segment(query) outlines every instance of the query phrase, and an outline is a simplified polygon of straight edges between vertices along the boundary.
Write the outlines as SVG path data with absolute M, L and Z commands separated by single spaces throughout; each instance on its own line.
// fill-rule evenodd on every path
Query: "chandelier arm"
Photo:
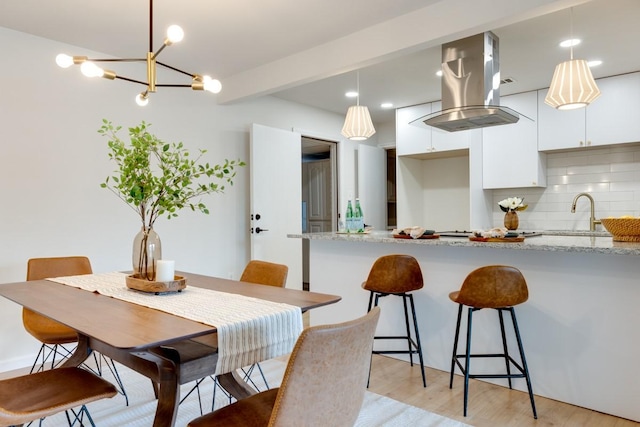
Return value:
M 156 84 L 156 87 L 187 87 L 189 88 L 193 86 L 190 84 Z
M 164 63 L 157 61 L 156 60 L 156 64 L 172 70 L 176 72 L 181 73 L 190 77 L 195 78 L 197 74 L 193 74 L 182 70 Z M 186 85 L 189 86 L 191 85 Z
M 85 60 L 87 61 L 94 62 L 146 62 L 146 58 L 108 58 L 110 59 L 103 58 L 95 59 L 89 58 Z
M 149 45 L 148 52 L 152 52 L 153 50 L 153 0 L 149 0 Z
M 140 84 L 146 86 L 148 86 L 148 83 L 146 82 L 141 81 L 118 75 L 116 75 L 115 78 L 118 79 L 123 80 L 134 83 Z

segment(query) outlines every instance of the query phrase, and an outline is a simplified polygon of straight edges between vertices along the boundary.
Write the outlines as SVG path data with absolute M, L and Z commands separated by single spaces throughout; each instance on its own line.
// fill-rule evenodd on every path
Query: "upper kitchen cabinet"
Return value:
M 432 112 L 432 107 L 430 103 L 407 107 L 396 109 L 396 148 L 397 156 L 408 156 L 424 154 L 430 151 L 431 145 L 431 129 L 409 124 L 411 122 Z
M 482 133 L 482 164 L 483 188 L 488 189 L 530 187 L 546 187 L 546 154 L 538 152 L 537 93 L 534 91 L 501 97 L 500 104 L 519 112 L 521 116 L 517 123 L 483 128 Z
M 623 143 L 636 142 L 640 141 L 640 72 L 596 80 L 601 93 L 600 97 L 586 108 L 586 126 L 587 144 L 594 146 Z
M 464 155 L 469 147 L 469 132 L 449 132 L 426 126 L 411 124 L 409 123 L 427 115 L 441 110 L 441 101 L 396 109 L 396 147 L 398 156 L 407 156 L 424 159 L 431 158 Z
M 543 103 L 548 89 L 538 90 L 539 122 L 539 150 L 544 151 L 635 142 L 640 141 L 640 77 L 640 72 L 595 80 L 601 92 L 601 96 L 586 108 L 576 110 L 560 111 Z

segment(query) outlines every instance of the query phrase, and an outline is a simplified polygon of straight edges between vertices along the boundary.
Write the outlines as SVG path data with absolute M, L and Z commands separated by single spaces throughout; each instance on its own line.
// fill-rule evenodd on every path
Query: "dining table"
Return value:
M 78 344 L 72 356 L 62 366 L 80 366 L 94 350 L 101 353 L 149 378 L 156 392 L 157 404 L 153 427 L 174 426 L 180 398 L 180 385 L 214 374 L 218 362 L 217 327 L 172 313 L 49 280 L 30 281 L 0 284 L 0 295 L 16 303 L 76 330 L 78 334 Z M 199 288 L 227 294 L 239 295 L 264 301 L 297 307 L 303 312 L 340 301 L 340 296 L 300 290 L 262 285 L 185 272 L 175 272 L 186 279 L 187 287 L 185 293 L 191 288 Z M 236 370 L 229 372 L 217 373 L 218 382 L 232 395 L 240 400 L 256 392 Z

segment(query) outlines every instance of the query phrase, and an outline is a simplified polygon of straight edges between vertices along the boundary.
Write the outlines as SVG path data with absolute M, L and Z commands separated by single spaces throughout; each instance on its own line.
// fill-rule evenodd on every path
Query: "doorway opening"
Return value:
M 337 230 L 338 214 L 337 215 L 338 203 L 337 167 L 337 143 L 335 142 L 302 136 L 301 162 L 302 166 L 302 233 L 328 232 Z M 303 247 L 303 290 L 309 290 L 309 239 L 302 239 Z

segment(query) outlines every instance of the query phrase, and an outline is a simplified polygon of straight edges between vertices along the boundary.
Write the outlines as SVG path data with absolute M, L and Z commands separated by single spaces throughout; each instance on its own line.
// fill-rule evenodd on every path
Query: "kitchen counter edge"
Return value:
M 544 233 L 540 236 L 528 237 L 522 242 L 481 242 L 471 241 L 465 238 L 442 237 L 435 239 L 402 239 L 394 238 L 390 232 L 377 231 L 366 234 L 341 234 L 333 232 L 290 234 L 286 237 L 313 240 L 326 240 L 350 242 L 407 244 L 437 246 L 454 246 L 461 247 L 548 251 L 604 254 L 615 255 L 640 255 L 640 242 L 614 242 L 612 237 L 600 234 L 588 235 L 561 235 L 553 233 Z

